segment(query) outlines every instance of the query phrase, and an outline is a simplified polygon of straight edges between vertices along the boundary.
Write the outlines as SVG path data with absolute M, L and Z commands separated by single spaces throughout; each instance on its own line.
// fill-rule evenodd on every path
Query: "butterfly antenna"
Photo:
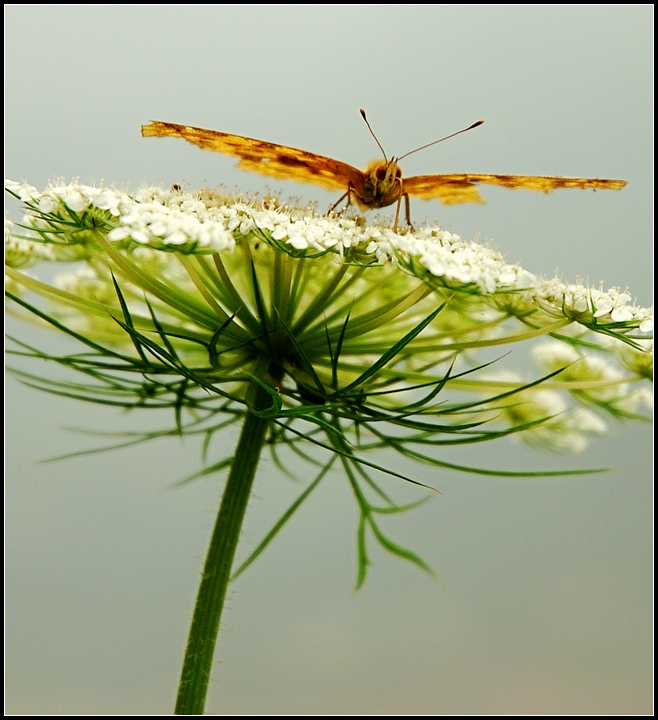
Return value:
M 375 140 L 381 151 L 384 156 L 384 158 L 388 163 L 388 159 L 384 150 L 380 142 L 372 129 L 368 120 L 366 116 L 365 110 L 361 108 L 360 113 L 364 120 L 371 134 Z
M 417 148 L 396 159 L 398 161 L 414 153 L 460 134 L 479 126 L 484 123 L 484 120 L 479 120 L 468 127 L 444 137 Z M 365 120 L 365 114 L 364 117 Z

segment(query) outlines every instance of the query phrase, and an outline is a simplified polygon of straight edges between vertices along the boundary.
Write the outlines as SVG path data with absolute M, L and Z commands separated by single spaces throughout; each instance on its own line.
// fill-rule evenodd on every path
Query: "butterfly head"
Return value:
M 377 161 L 373 162 L 370 167 L 377 181 L 383 185 L 390 185 L 395 183 L 400 179 L 402 174 L 400 168 L 393 158 L 385 162 Z

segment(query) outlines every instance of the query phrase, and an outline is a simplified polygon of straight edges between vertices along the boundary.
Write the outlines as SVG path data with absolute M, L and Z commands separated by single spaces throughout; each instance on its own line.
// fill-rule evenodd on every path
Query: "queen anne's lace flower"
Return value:
M 387 538 L 380 525 L 386 517 L 411 507 L 397 504 L 379 484 L 379 473 L 422 484 L 377 462 L 376 449 L 393 450 L 442 470 L 529 477 L 551 473 L 480 468 L 446 462 L 441 448 L 511 437 L 559 452 L 582 450 L 589 438 L 606 431 L 605 417 L 641 419 L 648 395 L 643 382 L 652 376 L 652 310 L 632 305 L 629 293 L 540 279 L 491 249 L 434 227 L 399 233 L 387 227 L 364 225 L 346 217 L 323 217 L 309 209 L 288 209 L 270 201 L 248 203 L 205 190 L 194 193 L 150 187 L 133 193 L 59 182 L 41 192 L 28 185 L 8 183 L 8 191 L 25 205 L 23 223 L 5 225 L 6 285 L 11 310 L 55 328 L 83 346 L 81 351 L 58 356 L 22 346 L 20 362 L 52 360 L 75 374 L 75 380 L 61 382 L 16 368 L 34 386 L 70 397 L 132 409 L 170 407 L 176 420 L 170 434 L 202 434 L 209 455 L 214 434 L 233 423 L 241 425 L 237 447 L 200 473 L 229 472 L 202 576 L 183 668 L 177 708 L 197 714 L 202 710 L 228 581 L 252 561 L 332 467 L 342 467 L 359 510 L 357 587 L 364 582 L 372 540 L 389 552 L 428 570 L 421 558 Z M 231 567 L 259 458 L 267 446 L 280 468 L 285 453 L 307 463 L 312 472 L 301 496 L 239 569 Z M 534 343 L 539 376 L 522 377 L 504 370 L 506 361 Z M 68 271 L 51 283 L 38 278 L 33 269 L 43 261 L 65 263 Z M 141 441 L 162 435 L 144 432 Z
M 346 217 L 322 217 L 310 209 L 290 209 L 274 203 L 237 200 L 205 189 L 195 193 L 146 187 L 132 194 L 113 188 L 58 182 L 41 192 L 32 186 L 9 182 L 6 189 L 28 208 L 22 224 L 6 223 L 6 261 L 10 290 L 33 290 L 50 298 L 53 314 L 86 336 L 135 350 L 135 338 L 125 327 L 126 312 L 135 328 L 167 328 L 167 343 L 181 360 L 198 367 L 210 364 L 229 383 L 244 381 L 246 371 L 254 373 L 262 357 L 281 367 L 282 377 L 275 382 L 286 403 L 335 397 L 363 377 L 364 368 L 402 340 L 414 334 L 362 387 L 360 392 L 377 391 L 380 404 L 396 409 L 399 395 L 382 393 L 380 385 L 405 379 L 410 385 L 451 372 L 447 386 L 485 398 L 498 397 L 488 380 L 476 380 L 466 362 L 478 348 L 497 347 L 558 331 L 562 340 L 538 346 L 533 355 L 542 372 L 555 377 L 530 391 L 519 378 L 514 403 L 504 402 L 507 425 L 527 428 L 519 436 L 554 447 L 578 446 L 593 424 L 584 422 L 594 407 L 618 414 L 628 414 L 644 402 L 635 382 L 652 374 L 652 346 L 645 340 L 653 322 L 652 310 L 634 305 L 629 292 L 541 279 L 519 266 L 507 263 L 498 251 L 434 227 L 398 233 L 387 227 L 364 225 Z M 20 271 L 43 260 L 79 263 L 73 271 L 59 276 L 52 290 Z M 537 397 L 567 398 L 590 408 L 570 417 L 567 404 L 556 413 Z M 494 398 L 483 406 L 486 412 L 499 404 Z M 121 280 L 121 304 L 117 300 L 116 278 Z

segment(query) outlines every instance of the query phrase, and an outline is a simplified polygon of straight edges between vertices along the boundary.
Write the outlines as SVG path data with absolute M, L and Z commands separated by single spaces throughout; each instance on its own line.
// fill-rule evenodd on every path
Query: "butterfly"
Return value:
M 342 196 L 329 208 L 330 213 L 345 199 L 348 205 L 355 204 L 363 211 L 397 204 L 393 229 L 397 229 L 401 203 L 404 198 L 406 223 L 411 227 L 409 195 L 425 200 L 436 199 L 447 205 L 462 203 L 484 203 L 476 185 L 483 184 L 545 192 L 561 188 L 602 189 L 619 190 L 627 184 L 624 180 L 589 178 L 460 173 L 423 175 L 404 177 L 398 164 L 401 159 L 430 146 L 481 125 L 485 121 L 481 120 L 464 129 L 423 146 L 401 156 L 388 158 L 368 122 L 365 112 L 361 108 L 360 112 L 385 159 L 373 161 L 362 171 L 344 162 L 303 150 L 247 137 L 179 124 L 157 121 L 142 126 L 141 131 L 143 137 L 179 137 L 201 148 L 239 158 L 238 167 L 275 178 L 311 183 L 329 190 L 342 191 Z

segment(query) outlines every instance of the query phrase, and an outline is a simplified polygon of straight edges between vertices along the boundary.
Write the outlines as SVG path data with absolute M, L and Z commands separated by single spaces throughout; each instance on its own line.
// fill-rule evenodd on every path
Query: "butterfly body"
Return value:
M 346 199 L 348 204 L 355 203 L 363 210 L 383 208 L 397 203 L 394 225 L 396 229 L 401 202 L 404 197 L 407 222 L 410 226 L 409 195 L 425 200 L 436 199 L 447 205 L 462 203 L 484 203 L 477 186 L 482 184 L 495 185 L 511 189 L 525 189 L 547 193 L 560 188 L 601 189 L 619 190 L 627 184 L 624 180 L 551 176 L 532 176 L 460 173 L 415 176 L 404 178 L 397 159 L 375 160 L 362 171 L 341 161 L 299 149 L 242 136 L 190 126 L 158 121 L 154 121 L 141 128 L 143 137 L 179 137 L 203 149 L 221 153 L 239 158 L 238 168 L 276 178 L 311 183 L 329 190 L 341 191 L 342 195 L 329 211 Z M 465 130 L 483 124 L 480 120 Z
M 349 204 L 353 202 L 358 205 L 361 210 L 377 209 L 389 206 L 399 201 L 403 194 L 403 183 L 401 170 L 397 164 L 393 161 L 384 162 L 377 160 L 369 164 L 363 172 L 353 178 L 348 184 L 347 190 L 329 210 L 333 211 L 346 197 Z

